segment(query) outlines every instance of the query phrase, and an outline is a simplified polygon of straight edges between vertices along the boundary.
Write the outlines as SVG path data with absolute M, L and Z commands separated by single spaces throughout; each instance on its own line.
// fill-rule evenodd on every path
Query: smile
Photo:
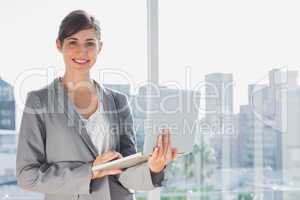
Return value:
M 85 64 L 89 63 L 89 60 L 85 59 L 72 59 L 73 61 L 74 62 L 78 64 L 82 64 L 80 65 Z

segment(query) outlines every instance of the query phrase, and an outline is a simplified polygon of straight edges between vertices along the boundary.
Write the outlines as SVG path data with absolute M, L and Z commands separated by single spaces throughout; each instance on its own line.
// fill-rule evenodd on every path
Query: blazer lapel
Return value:
M 119 135 L 118 131 L 119 127 L 119 122 L 118 113 L 113 95 L 111 94 L 110 90 L 108 90 L 101 84 L 94 80 L 95 85 L 97 86 L 98 92 L 100 95 L 100 106 L 101 104 L 100 110 L 109 123 L 109 130 L 110 137 L 109 135 L 110 141 L 110 145 L 112 149 L 118 150 L 119 148 Z
M 84 123 L 75 109 L 71 100 L 69 99 L 67 91 L 64 87 L 60 82 L 59 77 L 57 77 L 53 82 L 53 84 L 54 94 L 56 98 L 61 109 L 63 109 L 63 110 L 66 115 L 68 119 L 68 126 L 74 126 L 75 129 L 82 139 L 86 146 L 94 157 L 95 158 L 96 158 L 98 154 L 98 150 L 97 149 L 91 140 L 84 125 Z

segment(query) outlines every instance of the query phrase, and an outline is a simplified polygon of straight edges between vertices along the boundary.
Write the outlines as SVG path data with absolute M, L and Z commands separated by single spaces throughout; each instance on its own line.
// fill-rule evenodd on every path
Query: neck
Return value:
M 90 77 L 89 73 L 85 73 L 79 74 L 81 73 L 71 73 L 67 71 L 66 71 L 62 78 L 62 82 L 69 90 L 71 85 L 72 87 L 76 86 L 78 84 L 85 84 L 92 85 L 93 83 L 92 79 Z

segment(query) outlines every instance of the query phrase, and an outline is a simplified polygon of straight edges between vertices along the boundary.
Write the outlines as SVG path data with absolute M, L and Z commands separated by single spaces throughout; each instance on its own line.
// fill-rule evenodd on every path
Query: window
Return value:
M 209 1 L 176 1 L 167 0 L 159 2 L 159 50 L 160 54 L 159 81 L 161 85 L 167 85 L 172 82 L 184 89 L 193 89 L 201 91 L 201 106 L 199 120 L 211 130 L 198 132 L 193 154 L 180 158 L 169 167 L 167 182 L 161 193 L 161 197 L 165 199 L 278 199 L 298 199 L 300 195 L 298 188 L 300 184 L 298 175 L 299 167 L 298 162 L 290 157 L 291 153 L 300 149 L 299 128 L 293 121 L 299 118 L 298 104 L 299 98 L 299 62 L 298 49 L 300 44 L 299 29 L 294 26 L 295 17 L 299 15 L 294 8 L 297 4 L 268 1 L 252 1 L 247 3 L 233 0 L 221 2 Z
M 98 61 L 92 71 L 92 77 L 109 87 L 127 94 L 132 108 L 137 136 L 138 150 L 142 149 L 144 139 L 147 101 L 143 96 L 143 86 L 146 81 L 158 81 L 161 88 L 184 91 L 188 90 L 201 93 L 198 121 L 201 129 L 197 132 L 192 154 L 181 157 L 167 168 L 165 187 L 150 194 L 148 199 L 155 200 L 160 198 L 168 200 L 185 199 L 189 200 L 198 199 L 237 199 L 290 200 L 299 199 L 300 195 L 299 159 L 300 145 L 299 126 L 297 120 L 300 116 L 299 104 L 300 100 L 298 77 L 300 31 L 297 26 L 300 15 L 296 2 L 253 1 L 247 2 L 232 0 L 220 2 L 210 1 L 156 0 L 108 1 L 95 2 L 91 0 L 83 1 L 53 1 L 47 0 L 42 2 L 2 2 L 0 8 L 0 23 L 4 30 L 10 30 L 1 33 L 0 42 L 2 46 L 0 53 L 5 59 L 1 63 L 8 68 L 1 71 L 1 76 L 13 84 L 17 79 L 22 87 L 15 90 L 17 101 L 23 102 L 26 93 L 40 85 L 44 85 L 56 75 L 63 73 L 63 60 L 55 48 L 55 41 L 59 23 L 68 12 L 77 8 L 85 9 L 96 15 L 101 23 L 104 45 Z M 4 183 L 5 187 L 0 186 L 0 197 L 16 199 L 24 196 L 30 199 L 43 199 L 40 194 L 24 192 L 13 186 Z M 13 160 L 12 145 L 0 150 L 0 161 L 9 165 L 0 169 L 7 177 L 1 176 L 0 181 L 10 183 L 13 178 L 11 168 L 15 164 L 4 161 Z M 12 49 L 12 39 L 18 48 L 18 59 L 8 49 Z M 17 105 L 17 127 L 19 127 L 22 109 Z M 137 200 L 146 199 L 145 193 L 137 193 Z M 151 12 L 147 14 L 147 9 L 152 1 Z M 148 21 L 154 22 L 147 32 Z M 6 91 L 0 89 L 0 100 Z M 0 122 L 6 124 L 10 121 L 5 119 Z M 157 32 L 160 40 L 155 40 Z M 147 33 L 153 37 L 149 40 Z M 153 43 L 147 45 L 147 40 Z
M 11 124 L 11 120 L 9 119 L 2 119 L 1 122 L 2 125 L 5 126 L 10 126 Z

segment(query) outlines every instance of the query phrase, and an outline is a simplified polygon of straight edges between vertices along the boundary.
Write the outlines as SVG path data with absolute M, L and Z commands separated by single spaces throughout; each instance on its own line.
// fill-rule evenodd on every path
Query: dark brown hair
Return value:
M 63 44 L 64 39 L 71 36 L 71 35 L 75 34 L 80 31 L 88 29 L 94 29 L 98 40 L 99 42 L 101 38 L 101 31 L 99 21 L 94 18 L 93 16 L 82 10 L 75 10 L 68 14 L 62 21 L 59 28 L 58 37 L 57 39 Z

